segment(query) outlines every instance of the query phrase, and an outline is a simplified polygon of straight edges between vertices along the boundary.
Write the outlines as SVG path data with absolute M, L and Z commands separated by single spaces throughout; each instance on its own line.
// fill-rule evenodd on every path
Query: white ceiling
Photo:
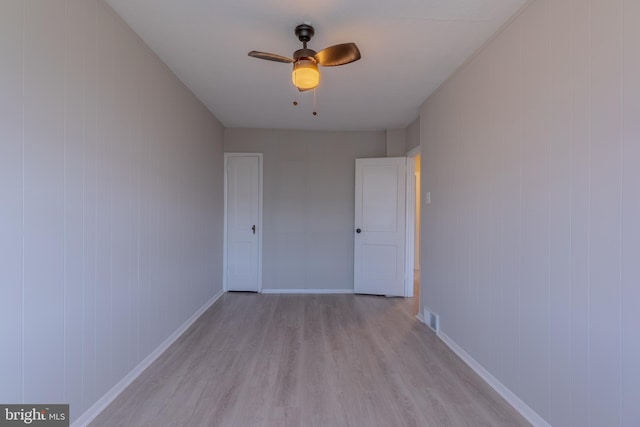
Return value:
M 213 113 L 227 127 L 329 130 L 375 130 L 403 128 L 417 117 L 420 106 L 428 96 L 514 14 L 527 0 L 243 0 L 106 0 Z M 346 66 L 321 68 L 321 82 L 316 91 L 318 116 L 313 116 L 313 91 L 299 94 L 290 81 L 291 65 L 252 58 L 246 55 L 251 49 L 289 56 L 302 45 L 294 34 L 294 27 L 304 21 L 315 26 L 315 35 L 308 47 L 317 51 L 338 43 L 355 42 L 361 50 L 362 59 Z M 295 99 L 300 103 L 296 108 L 291 104 Z

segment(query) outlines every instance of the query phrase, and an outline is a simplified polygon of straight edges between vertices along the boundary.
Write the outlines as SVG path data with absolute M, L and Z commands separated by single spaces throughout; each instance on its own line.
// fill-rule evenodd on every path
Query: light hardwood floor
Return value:
M 243 293 L 227 293 L 196 322 L 191 328 L 95 419 L 91 426 L 177 426 L 228 426 L 239 427 L 262 426 L 361 426 L 365 427 L 386 426 L 525 426 L 529 424 L 459 359 L 429 330 L 415 319 L 415 301 L 409 299 L 346 295 L 266 295 Z

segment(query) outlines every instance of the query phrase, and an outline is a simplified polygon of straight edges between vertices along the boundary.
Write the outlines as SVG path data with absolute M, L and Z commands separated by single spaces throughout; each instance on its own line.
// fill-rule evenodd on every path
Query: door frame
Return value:
M 227 232 L 228 180 L 228 170 L 227 166 L 229 157 L 258 157 L 259 167 L 258 178 L 259 176 L 258 227 L 257 233 L 258 237 L 258 293 L 262 293 L 262 248 L 263 208 L 263 153 L 251 153 L 225 152 L 224 155 L 224 216 L 223 255 L 223 291 L 228 292 L 227 273 L 227 260 L 228 256 L 227 251 Z
M 416 197 L 415 174 L 415 158 L 421 151 L 420 145 L 409 151 L 406 155 L 407 160 L 406 171 L 406 217 L 405 221 L 406 227 L 406 233 L 405 242 L 406 246 L 405 251 L 406 256 L 405 261 L 405 297 L 410 298 L 414 296 L 413 287 L 413 282 L 415 263 L 414 265 L 415 251 L 415 215 Z

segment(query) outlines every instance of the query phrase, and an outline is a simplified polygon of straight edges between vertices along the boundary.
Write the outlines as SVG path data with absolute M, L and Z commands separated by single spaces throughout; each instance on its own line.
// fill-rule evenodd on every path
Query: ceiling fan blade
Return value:
M 359 60 L 361 55 L 359 50 L 355 43 L 345 43 L 332 46 L 324 49 L 317 53 L 315 58 L 321 66 L 337 66 L 347 64 Z
M 279 55 L 271 53 L 262 52 L 256 51 L 250 51 L 248 55 L 255 58 L 285 63 L 293 63 L 294 61 L 293 59 Z
M 298 88 L 296 89 L 300 92 L 305 92 L 313 89 L 314 88 L 304 89 Z

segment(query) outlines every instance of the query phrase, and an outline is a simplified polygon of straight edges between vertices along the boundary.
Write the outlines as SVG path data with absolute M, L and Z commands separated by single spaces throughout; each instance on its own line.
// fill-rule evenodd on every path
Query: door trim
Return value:
M 262 293 L 262 255 L 263 201 L 263 153 L 224 153 L 224 205 L 223 259 L 223 291 L 228 292 L 227 273 L 227 210 L 227 197 L 228 171 L 227 169 L 228 159 L 232 157 L 258 157 L 259 167 L 259 185 L 258 228 L 257 232 L 258 238 L 258 293 Z

